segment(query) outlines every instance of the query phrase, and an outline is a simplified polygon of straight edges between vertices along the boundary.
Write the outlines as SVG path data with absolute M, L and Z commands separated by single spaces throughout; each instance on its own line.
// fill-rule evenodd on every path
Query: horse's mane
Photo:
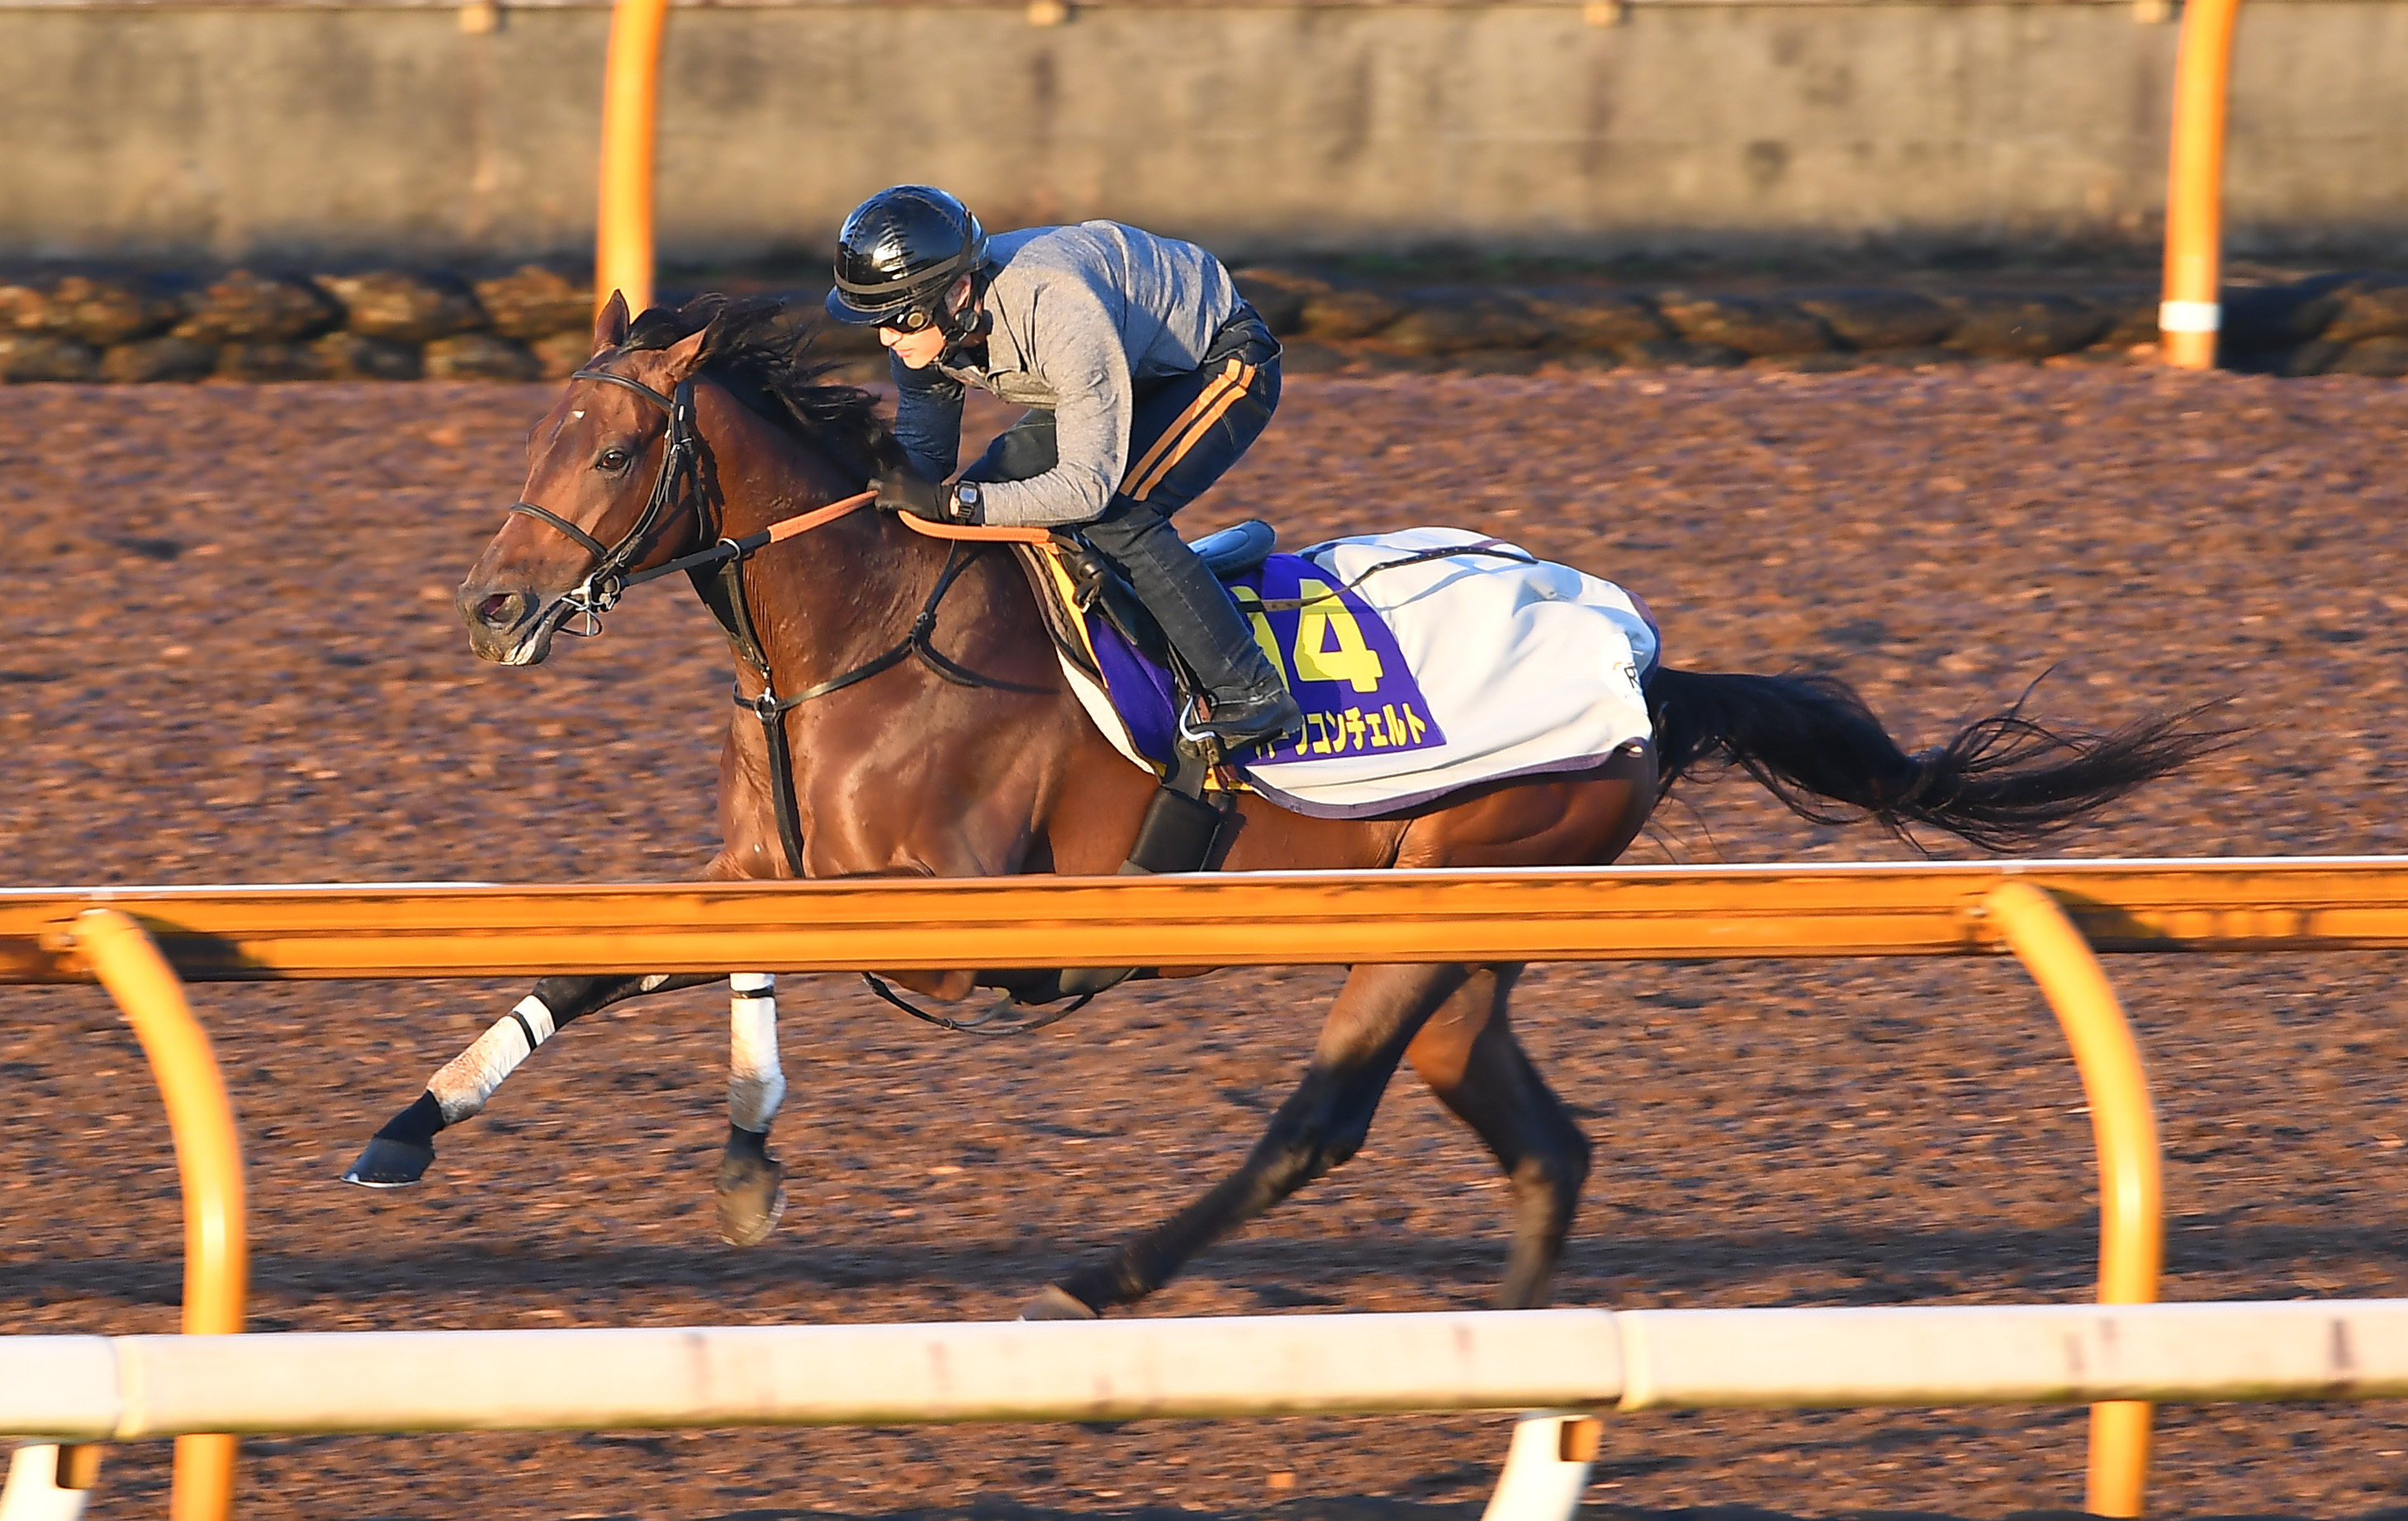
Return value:
M 760 414 L 832 457 L 856 478 L 867 480 L 879 466 L 901 457 L 890 430 L 878 414 L 879 397 L 860 387 L 823 380 L 835 365 L 811 357 L 817 330 L 812 312 L 793 309 L 781 298 L 707 294 L 674 308 L 650 308 L 632 323 L 622 352 L 663 350 L 706 328 L 712 330 L 704 349 L 703 372 Z

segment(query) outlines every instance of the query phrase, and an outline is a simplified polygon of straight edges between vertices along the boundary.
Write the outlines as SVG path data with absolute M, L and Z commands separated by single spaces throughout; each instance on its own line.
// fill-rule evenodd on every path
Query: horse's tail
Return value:
M 1818 824 L 1838 825 L 1866 815 L 1911 844 L 1911 825 L 1934 826 L 1990 851 L 2028 848 L 2230 740 L 2232 731 L 2200 728 L 2198 721 L 2215 703 L 2136 723 L 2104 735 L 2051 729 L 2024 715 L 2022 702 L 1963 725 L 1945 744 L 1911 755 L 1902 751 L 1854 689 L 1834 676 L 1816 674 L 1772 676 L 1656 670 L 1647 693 L 1658 747 L 1659 794 L 1708 761 L 1739 766 L 1797 814 Z

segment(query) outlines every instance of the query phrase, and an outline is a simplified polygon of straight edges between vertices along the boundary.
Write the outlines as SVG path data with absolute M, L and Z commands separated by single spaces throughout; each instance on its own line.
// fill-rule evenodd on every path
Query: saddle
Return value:
M 1059 546 L 1048 552 L 1057 556 L 1068 581 L 1071 603 L 1078 612 L 1097 611 L 1124 639 L 1148 660 L 1169 667 L 1180 676 L 1183 695 L 1192 695 L 1192 676 L 1177 659 L 1157 621 L 1116 567 L 1072 530 L 1058 536 Z M 1262 520 L 1249 520 L 1196 539 L 1189 548 L 1216 578 L 1224 581 L 1259 567 L 1277 548 L 1277 529 Z

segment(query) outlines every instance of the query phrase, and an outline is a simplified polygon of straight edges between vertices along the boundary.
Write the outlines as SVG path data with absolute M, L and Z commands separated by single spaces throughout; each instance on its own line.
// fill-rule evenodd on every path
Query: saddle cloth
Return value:
M 1306 815 L 1349 818 L 1398 811 L 1471 786 L 1518 777 L 1588 768 L 1652 731 L 1641 683 L 1656 660 L 1659 635 L 1642 605 L 1616 585 L 1469 531 L 1430 527 L 1329 540 L 1223 577 L 1266 653 L 1283 671 L 1307 719 L 1302 734 L 1234 757 L 1243 782 L 1276 803 Z M 1171 673 L 1136 649 L 1096 608 L 1082 606 L 1075 581 L 1058 555 L 1044 554 L 1057 605 L 1049 610 L 1062 666 L 1091 718 L 1125 756 L 1160 775 L 1174 756 L 1176 688 Z

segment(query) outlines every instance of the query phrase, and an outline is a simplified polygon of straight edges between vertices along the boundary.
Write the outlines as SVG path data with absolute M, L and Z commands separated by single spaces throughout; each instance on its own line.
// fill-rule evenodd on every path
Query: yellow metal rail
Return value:
M 247 1284 L 247 1234 L 239 1140 L 231 1105 L 209 1042 L 190 1010 L 179 978 L 137 923 L 118 910 L 91 908 L 76 916 L 67 933 L 77 953 L 115 999 L 137 1035 L 166 1104 L 182 1186 L 185 1233 L 185 1277 L 182 1329 L 186 1335 L 229 1335 L 242 1332 Z M 178 1437 L 170 1502 L 172 1521 L 224 1521 L 230 1513 L 238 1442 L 232 1434 L 196 1434 Z
M 807 883 L 513 887 L 461 885 L 0 890 L 0 983 L 91 981 L 68 924 L 84 908 L 111 907 L 142 923 L 183 978 L 196 982 L 747 969 L 804 972 L 966 967 L 1284 965 L 1391 962 L 1998 954 L 2009 949 L 1985 904 L 2000 885 L 2024 881 L 2055 896 L 2094 948 L 2103 952 L 2248 952 L 2408 947 L 2408 857 L 2345 857 L 1253 874 L 1228 876 L 855 881 Z
M 615 0 L 606 65 L 600 149 L 595 279 L 597 312 L 615 290 L 624 294 L 632 313 L 641 313 L 652 302 L 654 266 L 653 202 L 659 60 L 667 0 Z
M 2048 997 L 2071 1044 L 2094 1116 L 2101 1171 L 2101 1302 L 2153 1300 L 2163 1244 L 2155 1113 L 2137 1045 L 2092 951 L 2251 951 L 2408 947 L 2408 857 L 2358 857 L 1268 874 L 1232 877 L 902 881 L 672 886 L 504 887 L 459 884 L 244 888 L 0 890 L 0 982 L 104 981 L 137 1025 L 168 1097 L 188 1197 L 188 1332 L 239 1329 L 242 1285 L 241 1187 L 233 1124 L 206 1040 L 192 1024 L 177 979 L 264 980 L 751 969 L 811 971 L 971 966 L 1327 964 L 1469 959 L 1562 960 L 2017 954 Z M 2101 1515 L 2139 1515 L 2145 1485 L 2151 1407 L 2123 1400 L 2095 1406 L 2087 1509 Z M 220 1521 L 232 1481 L 233 1438 L 195 1437 L 179 1454 L 176 1521 Z
M 2239 0 L 2187 0 L 2184 6 L 2173 89 L 2161 329 L 2163 356 L 2172 366 L 2205 370 L 2215 364 L 2221 318 L 2220 293 L 2221 207 L 2230 54 Z
M 2051 1004 L 2072 1050 L 2089 1103 L 2100 1173 L 2101 1247 L 2099 1301 L 2107 1304 L 2153 1303 L 2157 1299 L 2163 1248 L 2161 1161 L 2155 1117 L 2143 1055 L 2118 999 L 2083 936 L 2050 896 L 2028 882 L 2010 882 L 1994 890 L 1985 903 L 1988 913 Z M 2151 1439 L 2152 1407 L 2143 1401 L 2111 1401 L 2093 1405 L 2086 1510 L 2096 1516 L 2136 1517 L 2143 1514 Z

